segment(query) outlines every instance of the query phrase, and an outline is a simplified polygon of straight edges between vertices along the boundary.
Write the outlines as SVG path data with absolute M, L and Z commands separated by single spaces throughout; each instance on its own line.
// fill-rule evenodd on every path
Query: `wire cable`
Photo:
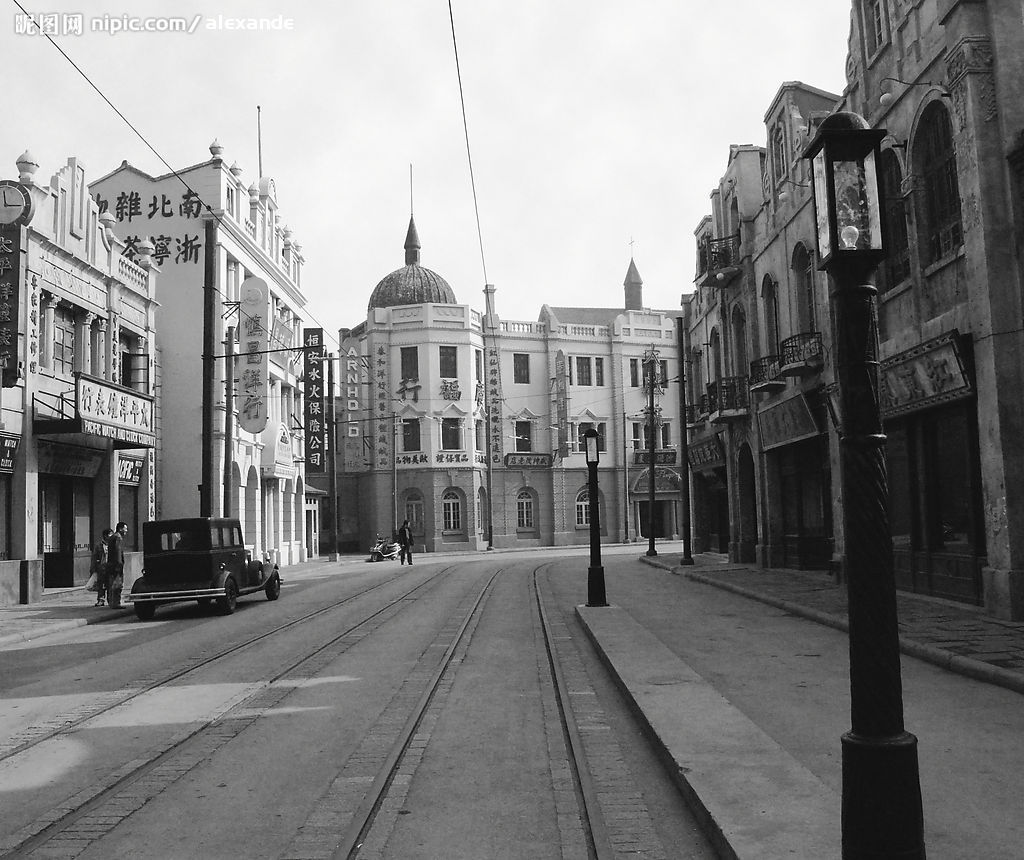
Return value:
M 39 26 L 34 14 L 27 11 L 18 0 L 11 0 L 14 4 L 40 31 L 53 46 L 139 139 L 202 206 L 209 215 L 216 220 L 220 227 L 224 227 L 224 221 L 206 201 L 194 190 L 180 173 L 172 167 L 160 153 L 113 102 L 107 96 L 89 76 L 64 50 L 52 37 Z M 303 307 L 300 312 L 327 332 L 332 331 Z M 225 303 L 238 303 L 229 298 L 216 284 L 213 289 L 221 296 Z M 335 336 L 330 336 L 332 343 L 337 344 L 340 350 L 340 343 Z M 239 313 L 251 319 L 251 315 L 239 308 Z

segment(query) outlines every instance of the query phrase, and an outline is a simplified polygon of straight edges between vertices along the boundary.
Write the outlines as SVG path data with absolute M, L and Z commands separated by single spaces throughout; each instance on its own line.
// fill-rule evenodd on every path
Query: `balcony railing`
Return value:
M 724 377 L 716 382 L 709 383 L 707 387 L 711 423 L 717 423 L 729 420 L 748 417 L 749 413 L 748 377 L 744 376 Z
M 780 357 L 776 355 L 769 355 L 756 359 L 750 363 L 749 387 L 750 392 L 760 392 L 771 393 L 784 388 L 786 383 L 784 379 L 780 377 Z
M 740 237 L 738 233 L 731 236 L 720 238 L 702 238 L 697 245 L 698 271 L 696 282 L 698 286 L 708 286 L 726 287 L 740 271 Z
M 780 374 L 786 376 L 806 376 L 818 372 L 822 366 L 823 362 L 821 335 L 817 332 L 804 332 L 791 336 L 780 343 Z
M 694 427 L 703 422 L 703 418 L 698 404 L 687 404 L 685 408 L 686 426 L 690 428 Z

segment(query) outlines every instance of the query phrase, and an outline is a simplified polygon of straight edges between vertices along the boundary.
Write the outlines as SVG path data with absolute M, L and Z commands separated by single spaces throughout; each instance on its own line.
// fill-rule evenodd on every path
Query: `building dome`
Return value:
M 420 265 L 419 260 L 420 243 L 413 218 L 411 217 L 405 244 L 405 266 L 389 274 L 377 284 L 368 302 L 368 314 L 372 309 L 403 305 L 427 303 L 437 303 L 456 304 L 457 300 L 452 289 L 445 279 L 433 271 Z

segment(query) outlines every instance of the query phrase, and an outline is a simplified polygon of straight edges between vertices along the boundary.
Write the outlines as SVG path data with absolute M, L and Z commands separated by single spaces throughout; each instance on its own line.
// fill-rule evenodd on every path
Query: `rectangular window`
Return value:
M 596 430 L 598 435 L 598 452 L 606 452 L 606 424 L 603 422 L 599 423 L 587 422 L 580 422 L 576 427 L 576 440 L 577 444 L 576 451 L 580 453 L 585 452 L 585 443 L 584 434 L 588 431 L 592 429 Z
M 460 500 L 455 495 L 446 495 L 443 499 L 443 527 L 444 531 L 460 531 L 462 527 L 461 524 L 461 507 Z
M 73 315 L 70 309 L 58 305 L 53 312 L 54 321 L 52 366 L 55 372 L 68 375 L 72 374 L 74 370 L 75 338 L 75 325 Z
M 866 15 L 865 29 L 867 38 L 867 52 L 870 57 L 884 44 L 885 39 L 884 18 L 884 13 L 882 0 L 868 0 L 865 11 Z
M 662 448 L 669 448 L 672 446 L 671 439 L 671 426 L 669 422 L 664 422 L 661 426 L 661 442 Z
M 410 528 L 414 534 L 421 534 L 423 531 L 423 502 L 419 499 L 407 499 L 405 503 L 405 519 L 409 520 Z
M 641 447 L 641 424 L 638 422 L 632 422 L 632 448 L 638 451 Z
M 420 421 L 418 418 L 402 419 L 402 430 L 403 452 L 417 452 L 421 450 Z
M 666 387 L 668 382 L 668 360 L 661 360 L 659 363 L 660 376 L 658 384 L 662 387 Z
M 226 210 L 232 217 L 236 217 L 235 206 L 235 189 L 229 186 L 226 190 Z
M 532 422 L 528 421 L 516 421 L 514 425 L 515 429 L 515 450 L 518 452 L 529 452 L 533 450 L 532 445 Z
M 418 348 L 414 346 L 412 347 L 402 347 L 400 351 L 401 378 L 405 380 L 419 380 L 418 359 Z
M 451 346 L 439 346 L 439 374 L 441 378 L 450 379 L 454 379 L 458 377 L 457 366 L 457 347 Z
M 482 452 L 486 450 L 485 420 L 480 419 L 475 420 L 475 449 Z
M 530 380 L 529 354 L 513 354 L 513 381 L 517 384 L 528 384 Z
M 589 357 L 576 357 L 576 385 L 581 386 L 588 386 L 592 385 L 591 366 L 591 361 Z
M 484 383 L 484 375 L 483 354 L 482 350 L 478 349 L 474 351 L 474 355 L 476 374 L 476 381 L 480 383 Z
M 594 358 L 595 380 L 595 386 L 604 386 L 604 371 L 603 358 L 599 357 Z
M 534 528 L 533 505 L 532 497 L 526 493 L 522 493 L 517 499 L 517 528 L 523 530 L 531 530 Z
M 640 387 L 641 374 L 640 373 L 640 360 L 637 358 L 630 358 L 630 383 L 631 387 Z
M 441 425 L 441 446 L 443 450 L 461 450 L 460 429 L 461 420 L 457 418 L 443 418 Z

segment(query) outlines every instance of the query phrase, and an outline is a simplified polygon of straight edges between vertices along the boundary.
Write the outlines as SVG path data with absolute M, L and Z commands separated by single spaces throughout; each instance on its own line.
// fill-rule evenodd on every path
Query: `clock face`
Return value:
M 19 225 L 28 223 L 33 213 L 33 203 L 27 188 L 21 184 L 8 180 L 2 180 L 0 184 L 0 225 Z

